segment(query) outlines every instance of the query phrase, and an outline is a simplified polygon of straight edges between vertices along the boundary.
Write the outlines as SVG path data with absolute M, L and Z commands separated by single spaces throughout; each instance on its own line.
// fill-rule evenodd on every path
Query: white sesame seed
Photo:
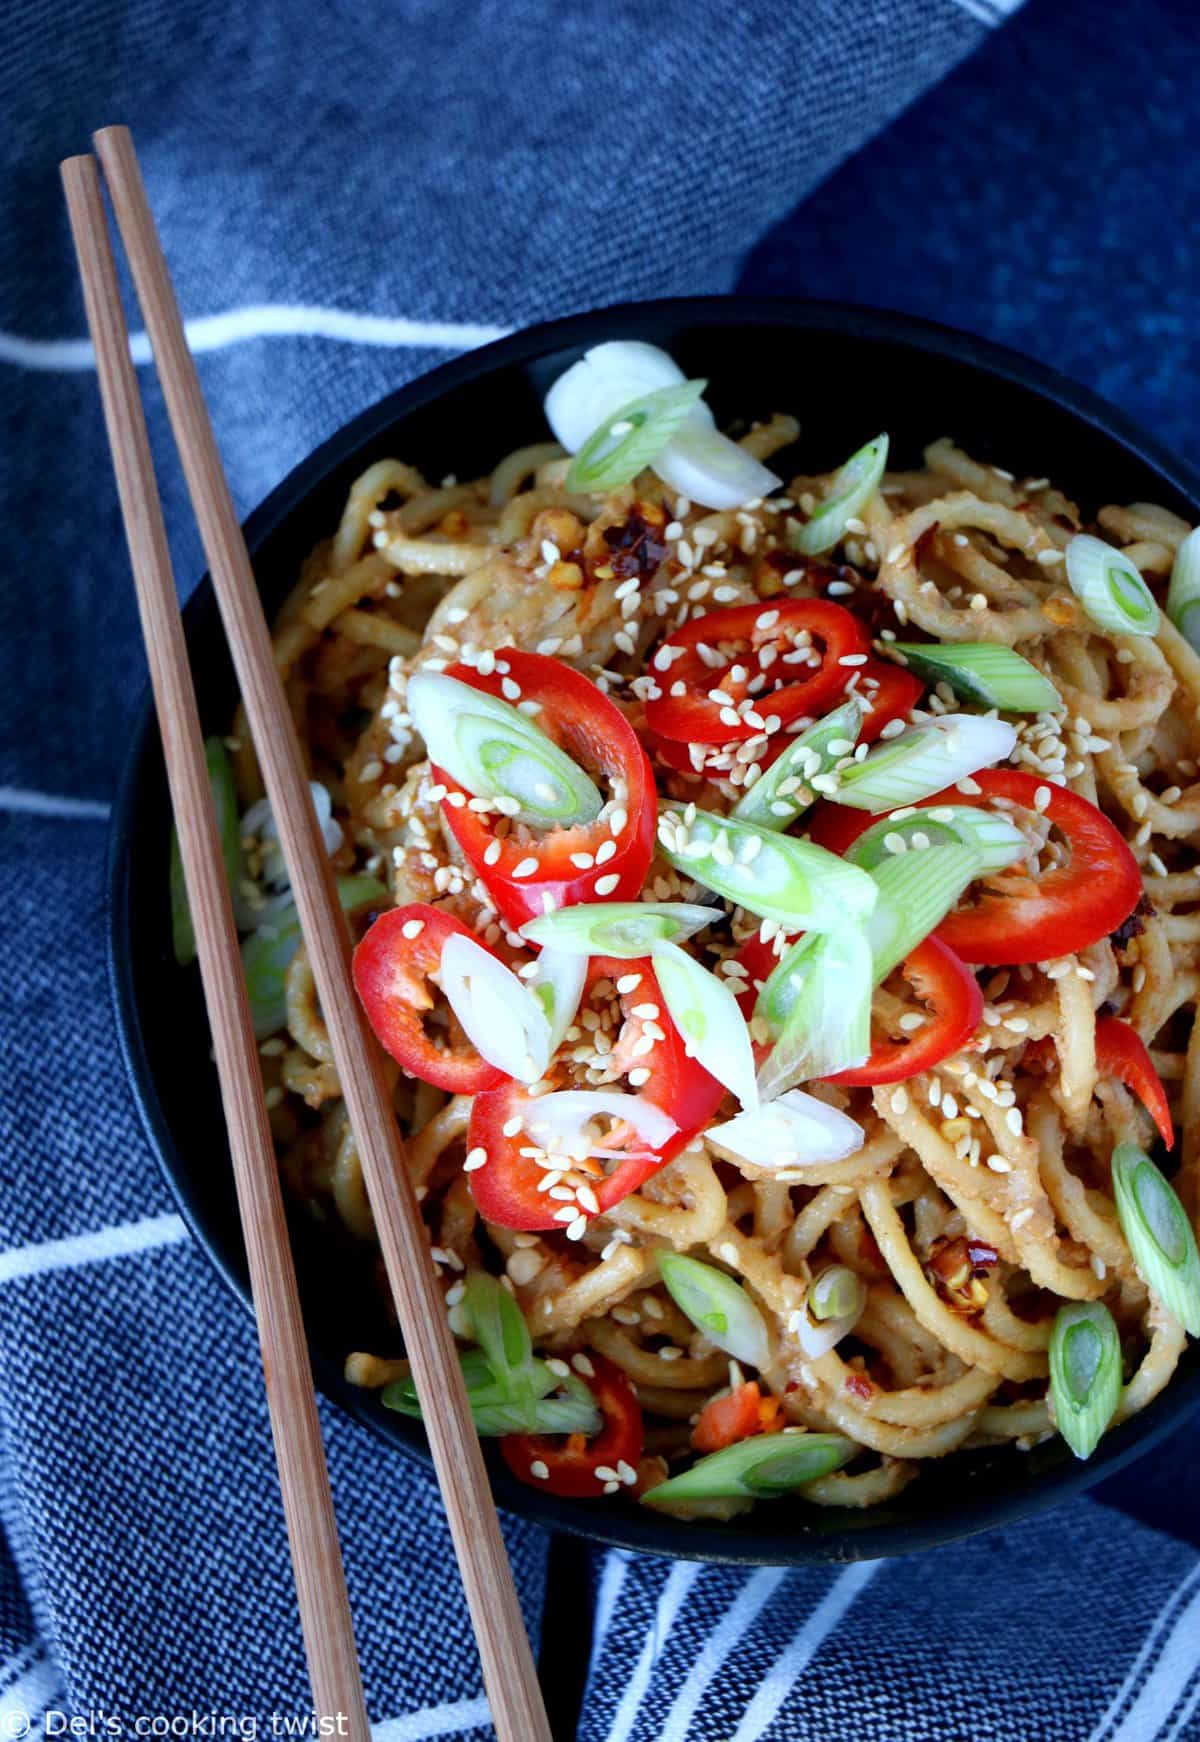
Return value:
M 519 861 L 512 871 L 513 878 L 523 878 L 533 875 L 539 868 L 539 863 L 536 857 L 528 856 Z

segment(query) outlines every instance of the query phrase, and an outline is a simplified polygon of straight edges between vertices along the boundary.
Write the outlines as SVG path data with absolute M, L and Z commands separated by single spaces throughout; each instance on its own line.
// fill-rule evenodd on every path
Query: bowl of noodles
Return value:
M 603 310 L 526 331 L 439 368 L 368 410 L 302 464 L 249 520 L 247 535 L 355 947 L 355 984 L 384 1051 L 415 1188 L 500 1502 L 549 1525 L 630 1549 L 762 1563 L 871 1557 L 925 1547 L 1048 1507 L 1147 1449 L 1200 1402 L 1196 1006 L 1200 993 L 1200 664 L 1189 607 L 1200 592 L 1200 481 L 1094 397 L 1002 349 L 901 316 L 819 304 L 692 299 Z M 208 583 L 187 606 L 187 627 L 318 1383 L 388 1445 L 425 1457 L 418 1399 L 389 1310 L 361 1172 Z M 190 1226 L 244 1301 L 246 1274 L 160 755 L 148 705 L 131 749 L 112 834 L 111 964 L 122 1039 L 141 1114 Z

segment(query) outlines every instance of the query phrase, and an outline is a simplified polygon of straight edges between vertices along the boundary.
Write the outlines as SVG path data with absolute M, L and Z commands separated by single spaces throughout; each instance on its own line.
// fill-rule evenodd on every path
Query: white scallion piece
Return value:
M 932 795 L 962 779 L 1008 758 L 1017 744 L 1017 730 L 1011 723 L 995 718 L 965 714 L 947 714 L 911 727 L 896 737 L 876 745 L 865 758 L 840 771 L 839 787 L 829 795 L 837 804 L 877 812 L 911 804 Z
M 790 542 L 794 548 L 806 555 L 819 556 L 834 548 L 843 538 L 849 520 L 860 515 L 877 489 L 886 466 L 889 444 L 888 434 L 883 433 L 857 451 L 839 470 L 832 482 L 829 493 L 805 524 L 792 523 L 789 529 Z
M 801 1082 L 817 1080 L 864 1063 L 870 1053 L 871 1006 L 874 977 L 872 948 L 865 928 L 848 921 L 839 929 L 826 934 L 807 934 L 789 950 L 763 986 L 754 1013 L 768 1021 L 775 1043 L 758 1070 L 758 1089 L 765 1100 L 774 1100 Z
M 867 1291 L 862 1279 L 846 1266 L 833 1265 L 820 1272 L 811 1284 L 804 1311 L 795 1327 L 795 1333 L 804 1353 L 814 1360 L 831 1350 L 854 1329 L 866 1305 Z
M 706 382 L 699 380 L 661 388 L 627 402 L 602 421 L 578 451 L 568 471 L 564 485 L 569 493 L 603 493 L 632 482 L 643 469 L 655 463 L 702 395 Z
M 1050 1390 L 1058 1430 L 1078 1459 L 1088 1459 L 1111 1421 L 1120 1400 L 1122 1388 L 1122 1358 L 1120 1336 L 1110 1310 L 1101 1302 L 1072 1301 L 1061 1306 L 1057 1313 L 1049 1344 Z
M 459 932 L 447 937 L 440 958 L 441 989 L 465 1033 L 482 1057 L 520 1082 L 533 1082 L 542 1077 L 549 1063 L 551 1028 L 542 1004 L 519 977 L 473 939 Z
M 1123 1141 L 1114 1148 L 1111 1165 L 1114 1192 L 1119 1221 L 1139 1273 L 1149 1290 L 1192 1337 L 1200 1337 L 1200 1258 L 1192 1225 L 1175 1191 L 1154 1163 L 1134 1145 Z
M 656 943 L 683 940 L 723 917 L 722 909 L 690 903 L 622 902 L 617 903 L 588 902 L 562 908 L 524 924 L 520 935 L 540 945 L 564 950 L 632 959 L 648 955 Z
M 737 443 L 715 428 L 688 422 L 672 438 L 653 463 L 653 468 L 666 485 L 693 501 L 713 510 L 729 510 L 766 496 L 779 487 L 782 480 Z
M 543 1009 L 549 1026 L 549 1052 L 551 1059 L 562 1041 L 578 1010 L 586 980 L 589 955 L 552 947 L 543 947 L 536 960 L 536 973 L 524 982 Z
M 413 674 L 408 683 L 407 703 L 413 722 L 425 743 L 431 760 L 476 798 L 510 798 L 521 806 L 516 818 L 535 828 L 566 828 L 593 822 L 602 808 L 601 794 L 583 769 L 527 716 L 510 704 L 447 675 L 423 670 Z
M 770 1343 L 764 1316 L 743 1287 L 718 1268 L 666 1248 L 659 1248 L 656 1253 L 659 1274 L 674 1302 L 713 1345 L 739 1362 L 761 1371 L 770 1361 Z
M 845 1114 L 816 1097 L 795 1088 L 753 1112 L 743 1112 L 730 1121 L 708 1128 L 704 1140 L 735 1161 L 748 1163 L 769 1173 L 842 1160 L 860 1151 L 866 1138 L 862 1126 Z
M 753 1049 L 748 1028 L 728 982 L 713 974 L 677 944 L 666 942 L 652 946 L 651 959 L 664 1002 L 689 1054 L 749 1110 L 758 1105 Z
M 524 1131 L 542 1148 L 580 1162 L 594 1155 L 613 1157 L 641 1153 L 631 1146 L 616 1147 L 605 1145 L 598 1128 L 602 1122 L 627 1125 L 643 1143 L 645 1153 L 660 1150 L 679 1130 L 674 1119 L 644 1097 L 616 1090 L 561 1090 L 531 1099 L 523 1111 Z
M 1177 551 L 1171 574 L 1167 600 L 1167 611 L 1171 621 L 1194 649 L 1200 652 L 1200 527 L 1196 527 L 1184 537 Z
M 1159 626 L 1159 609 L 1139 570 L 1123 552 L 1090 534 L 1076 534 L 1066 546 L 1066 565 L 1068 582 L 1087 614 L 1099 627 L 1114 633 L 1153 637 Z

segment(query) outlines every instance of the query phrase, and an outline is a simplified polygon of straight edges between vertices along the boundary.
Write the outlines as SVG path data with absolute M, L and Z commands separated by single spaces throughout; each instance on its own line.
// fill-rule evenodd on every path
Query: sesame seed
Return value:
M 1010 1227 L 1014 1233 L 1026 1224 L 1033 1218 L 1034 1212 L 1033 1207 L 1026 1207 L 1013 1216 L 1010 1223 Z
M 549 1470 L 547 1465 L 542 1459 L 535 1459 L 530 1463 L 529 1470 L 530 1476 L 538 1480 L 549 1480 Z
M 513 878 L 524 878 L 532 875 L 539 869 L 539 863 L 536 857 L 527 856 L 514 867 L 512 874 Z
M 402 926 L 402 936 L 407 939 L 415 939 L 424 930 L 425 922 L 419 919 L 412 919 L 405 922 Z
M 486 1165 L 488 1158 L 486 1150 L 480 1146 L 476 1146 L 469 1151 L 464 1161 L 463 1171 L 467 1173 L 477 1171 Z
M 619 873 L 610 873 L 598 879 L 594 886 L 596 894 L 602 897 L 607 896 L 614 892 L 618 886 L 620 881 Z

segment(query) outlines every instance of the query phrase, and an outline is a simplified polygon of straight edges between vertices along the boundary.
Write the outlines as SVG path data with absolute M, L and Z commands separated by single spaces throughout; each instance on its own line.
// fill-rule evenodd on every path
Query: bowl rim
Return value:
M 1200 474 L 1099 395 L 1048 366 L 994 341 L 901 312 L 843 302 L 735 295 L 669 298 L 617 303 L 524 327 L 435 366 L 350 418 L 293 467 L 243 523 L 251 557 L 350 454 L 379 437 L 397 422 L 483 375 L 617 335 L 621 323 L 672 322 L 746 328 L 779 325 L 910 347 L 972 368 L 1042 397 L 1125 450 L 1192 504 L 1200 520 Z M 948 1543 L 1043 1512 L 1114 1474 L 1155 1446 L 1200 1405 L 1200 1372 L 1165 1390 L 1143 1411 L 1107 1435 L 1092 1458 L 1044 1471 L 1027 1486 L 958 1501 L 947 1523 L 925 1517 L 813 1534 L 797 1526 L 790 1509 L 784 1530 L 771 1530 L 769 1508 L 757 1527 L 740 1526 L 737 1536 L 705 1523 L 682 1524 L 655 1514 L 568 1501 L 517 1482 L 494 1456 L 488 1460 L 499 1504 L 516 1514 L 599 1545 L 679 1559 L 746 1565 L 787 1565 L 891 1557 Z M 237 1261 L 193 1200 L 186 1168 L 158 1094 L 135 994 L 130 902 L 131 853 L 143 761 L 158 736 L 148 681 L 144 682 L 113 802 L 108 832 L 105 916 L 108 982 L 123 1066 L 145 1135 L 190 1234 L 247 1312 L 254 1307 Z M 430 1467 L 430 1452 L 417 1424 L 409 1435 L 371 1406 L 372 1396 L 348 1384 L 338 1367 L 309 1343 L 316 1387 L 386 1443 Z M 185 620 L 212 592 L 206 572 L 186 600 Z M 847 1514 L 847 1526 L 871 1515 Z

